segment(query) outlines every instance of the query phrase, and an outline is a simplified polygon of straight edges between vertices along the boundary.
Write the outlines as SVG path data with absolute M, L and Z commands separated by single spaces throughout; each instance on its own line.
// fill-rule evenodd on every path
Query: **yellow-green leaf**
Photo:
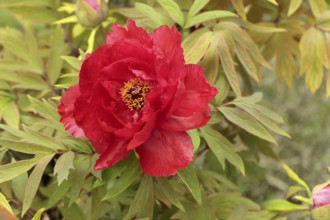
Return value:
M 198 63 L 205 54 L 210 44 L 214 38 L 212 32 L 206 32 L 194 39 L 190 39 L 188 36 L 186 39 L 183 43 L 184 46 L 185 44 L 185 59 L 187 63 Z M 194 37 L 196 36 L 191 36 Z M 186 44 L 189 43 L 188 45 Z
M 264 203 L 263 206 L 266 209 L 272 211 L 277 211 L 288 212 L 295 211 L 308 210 L 309 208 L 309 206 L 298 205 L 285 200 L 279 199 L 275 199 L 277 200 L 271 200 Z
M 185 20 L 184 22 L 184 17 L 180 8 L 174 0 L 157 0 L 158 3 L 165 9 L 172 19 L 182 27 L 183 27 Z
M 41 179 L 46 168 L 48 164 L 54 156 L 56 154 L 53 154 L 46 156 L 39 160 L 37 164 L 30 175 L 27 181 L 25 188 L 22 211 L 21 213 L 21 217 L 23 217 L 26 212 L 30 207 L 35 196 L 38 190 Z
M 244 4 L 243 0 L 231 0 L 231 1 L 237 12 L 242 18 L 245 22 L 246 20 L 246 13 L 244 8 Z
M 220 56 L 221 64 L 224 70 L 227 79 L 233 90 L 236 94 L 237 96 L 241 96 L 241 92 L 239 80 L 236 72 L 234 62 L 228 46 L 222 33 L 220 32 L 216 32 L 215 31 L 218 42 L 218 52 Z
M 235 152 L 235 146 L 230 142 L 229 142 L 227 138 L 217 131 L 213 129 L 208 127 L 205 127 L 201 129 L 201 131 L 202 135 L 205 139 L 207 143 L 211 150 L 217 158 L 224 169 L 225 167 L 225 160 L 226 160 L 240 170 L 240 171 L 244 176 L 245 174 L 245 170 L 243 161 L 239 155 Z
M 297 11 L 297 10 L 301 5 L 302 4 L 302 0 L 290 0 L 290 3 L 288 12 L 288 16 L 291 16 L 293 13 Z
M 312 11 L 315 17 L 317 17 L 321 15 L 321 14 L 327 10 L 327 4 L 325 0 L 308 0 Z
M 251 116 L 249 115 L 245 112 L 239 109 L 235 108 L 222 106 L 217 109 L 231 122 L 242 128 L 248 132 L 262 139 L 270 142 L 276 144 L 276 142 L 274 139 L 264 127 L 255 119 Z
M 207 5 L 210 0 L 194 0 L 192 5 L 189 10 L 188 15 L 187 17 L 190 18 L 195 15 Z
M 309 196 L 311 195 L 311 191 L 307 184 L 306 183 L 306 182 L 301 179 L 290 167 L 285 164 L 282 164 L 282 166 L 286 172 L 289 177 L 294 181 L 300 185 L 304 187 Z
M 188 18 L 184 27 L 186 29 L 195 25 L 200 24 L 204 22 L 216 19 L 232 17 L 237 17 L 237 15 L 231 12 L 222 10 L 213 10 L 215 11 L 210 11 L 204 12 L 195 16 L 191 18 Z

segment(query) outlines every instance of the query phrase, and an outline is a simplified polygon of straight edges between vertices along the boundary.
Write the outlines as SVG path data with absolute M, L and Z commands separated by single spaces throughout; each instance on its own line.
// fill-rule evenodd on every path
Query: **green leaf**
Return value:
M 25 186 L 25 190 L 23 204 L 21 215 L 22 218 L 26 212 L 30 207 L 35 196 L 38 190 L 39 185 L 44 172 L 48 164 L 54 156 L 56 154 L 53 154 L 46 156 L 39 160 L 37 164 L 30 175 Z
M 277 6 L 278 4 L 276 0 L 266 0 L 269 2 Z
M 73 203 L 72 205 L 68 207 L 69 206 L 60 206 L 59 208 L 61 212 L 61 213 L 65 219 L 72 220 L 80 220 L 87 219 L 80 207 L 76 204 L 78 203 Z
M 285 170 L 288 176 L 294 181 L 305 188 L 307 193 L 308 193 L 309 196 L 311 196 L 311 191 L 310 189 L 306 183 L 306 182 L 301 179 L 290 167 L 285 164 L 282 164 L 282 166 Z
M 242 18 L 245 22 L 246 20 L 246 15 L 245 11 L 244 4 L 243 0 L 231 0 L 231 1 L 237 12 Z
M 239 169 L 242 174 L 245 175 L 245 171 L 244 164 L 241 158 L 235 151 L 235 146 L 230 142 L 222 135 L 217 131 L 213 129 L 208 127 L 201 128 L 201 132 L 211 150 L 217 158 L 224 169 L 225 167 L 225 159 L 229 161 L 234 166 Z
M 204 68 L 205 76 L 208 82 L 213 85 L 215 84 L 217 79 L 219 75 L 219 60 L 220 58 L 218 52 L 217 46 L 217 42 L 214 37 L 213 40 L 211 41 L 209 46 L 203 58 L 200 63 Z M 223 90 L 223 87 L 219 87 L 217 88 L 222 88 Z
M 26 172 L 16 177 L 11 180 L 12 188 L 13 191 L 16 197 L 21 201 L 23 201 L 24 197 L 25 186 L 28 179 L 28 175 L 27 172 Z
M 184 17 L 180 8 L 174 0 L 157 0 L 157 1 L 167 12 L 174 21 L 182 27 L 183 27 L 185 20 L 184 22 Z
M 308 210 L 309 208 L 308 206 L 298 205 L 287 201 L 285 200 L 277 199 L 275 200 L 271 200 L 264 203 L 263 206 L 266 209 L 272 211 L 277 211 L 288 212 L 295 211 Z
M 163 191 L 164 195 L 168 198 L 170 202 L 178 208 L 183 211 L 185 211 L 184 208 L 181 203 L 179 198 L 178 193 L 176 193 L 171 184 L 169 180 L 164 177 L 160 178 L 158 178 L 157 181 L 161 190 Z
M 290 0 L 290 3 L 288 12 L 288 16 L 290 16 L 295 12 L 298 10 L 302 3 L 302 0 Z
M 204 12 L 195 16 L 191 18 L 188 18 L 184 27 L 186 29 L 198 24 L 208 21 L 216 19 L 226 18 L 233 17 L 237 17 L 237 15 L 231 12 L 222 10 L 212 10 L 214 11 L 210 11 Z
M 60 24 L 73 23 L 77 23 L 78 21 L 77 16 L 75 15 L 73 15 L 68 17 L 55 21 L 54 24 Z
M 138 190 L 137 190 L 133 201 L 131 205 L 128 213 L 126 218 L 124 219 L 132 219 L 132 217 L 134 217 L 138 219 L 144 218 L 148 219 L 152 219 L 153 217 L 153 213 L 154 199 L 153 182 L 152 177 L 148 176 L 149 175 L 144 175 L 139 186 Z
M 4 195 L 0 192 L 0 205 L 1 205 L 5 208 L 11 213 L 13 214 L 13 212 L 7 200 Z
M 44 213 L 45 208 L 41 208 L 41 210 L 40 208 L 32 219 L 33 220 L 40 220 L 42 216 L 43 211 Z
M 37 99 L 30 96 L 28 96 L 29 100 L 31 103 L 33 110 L 34 108 L 35 113 L 52 122 L 52 126 L 57 128 L 57 130 L 64 131 L 64 127 L 63 124 L 60 123 L 60 117 L 57 111 L 57 106 L 53 104 L 48 100 L 48 101 L 44 99 L 40 100 Z
M 215 83 L 215 87 L 218 88 L 223 88 L 219 90 L 218 89 L 218 93 L 214 99 L 214 102 L 216 106 L 217 106 L 221 105 L 223 101 L 227 98 L 230 88 L 229 84 L 225 76 L 224 72 L 220 72 L 218 77 Z M 213 116 L 211 120 L 215 118 Z
M 50 154 L 56 152 L 55 150 L 38 145 L 34 144 L 27 143 L 25 142 L 7 139 L 0 139 L 0 145 L 6 148 L 11 150 L 28 154 Z
M 15 128 L 19 129 L 20 119 L 20 114 L 18 108 L 18 107 L 14 101 L 8 103 L 3 113 L 3 118 L 6 123 L 7 124 L 12 127 Z
M 326 0 L 308 0 L 312 11 L 315 17 L 317 17 L 321 15 L 321 14 L 327 10 L 327 5 L 325 1 Z
M 259 77 L 257 73 L 258 71 L 257 67 L 249 53 L 246 49 L 240 46 L 240 44 L 236 44 L 235 47 L 235 52 L 239 60 L 246 71 L 252 78 L 258 82 L 260 81 Z
M 93 28 L 90 33 L 87 43 L 88 47 L 87 48 L 86 53 L 92 53 L 92 52 L 94 48 L 94 44 L 97 30 L 97 28 Z
M 207 5 L 210 0 L 195 0 L 190 8 L 187 16 L 189 18 L 193 17 L 195 15 Z
M 270 142 L 276 144 L 276 142 L 274 139 L 264 127 L 257 121 L 249 115 L 243 111 L 239 109 L 228 107 L 222 106 L 224 107 L 219 107 L 218 110 L 231 122 L 242 128 L 248 132 L 262 139 Z
M 152 7 L 148 5 L 141 3 L 137 3 L 139 2 L 135 3 L 135 7 L 140 13 L 149 18 L 150 22 L 150 24 L 149 24 L 152 28 L 156 28 L 160 26 L 168 23 L 168 21 L 164 15 L 158 12 Z
M 62 155 L 59 158 L 56 162 L 54 169 L 54 175 L 58 174 L 57 175 L 57 177 L 58 185 L 59 185 L 65 180 L 68 178 L 69 173 L 70 169 L 74 169 L 73 163 L 75 154 L 71 151 L 67 151 L 69 152 L 66 152 Z
M 286 194 L 286 198 L 288 198 L 292 197 L 299 192 L 304 191 L 305 191 L 305 188 L 301 186 L 290 186 L 290 187 L 287 192 Z
M 199 134 L 198 130 L 196 129 L 191 130 L 187 131 L 192 141 L 194 148 L 194 152 L 196 152 L 199 148 L 201 140 Z
M 300 74 L 306 72 L 306 79 L 305 79 L 307 87 L 314 93 L 321 85 L 323 78 L 323 66 L 329 67 L 329 56 L 327 50 L 327 45 L 323 33 L 319 30 L 313 27 L 311 27 L 304 33 L 299 44 L 301 55 L 301 63 Z
M 197 177 L 194 168 L 190 165 L 183 170 L 178 171 L 177 173 L 180 178 L 184 183 L 190 191 L 197 202 L 199 204 L 203 203 L 202 202 L 201 191 Z
M 76 70 L 80 70 L 80 67 L 82 63 L 82 60 L 78 59 L 77 57 L 67 56 L 62 56 L 60 57 L 64 60 L 69 64 Z
M 75 186 L 71 188 L 70 198 L 70 202 L 69 206 L 71 206 L 75 202 L 79 195 L 85 181 L 86 176 L 90 173 L 91 163 L 91 157 L 88 155 L 84 155 L 79 157 L 77 156 L 75 161 L 74 162 L 74 169 L 72 173 L 72 185 Z
M 51 47 L 49 57 L 47 61 L 46 68 L 47 66 L 47 75 L 49 79 L 50 84 L 54 85 L 61 73 L 62 66 L 63 62 L 60 56 L 63 55 L 63 50 L 65 49 L 64 36 L 64 32 L 59 24 L 57 26 L 53 35 L 50 40 L 51 44 L 50 42 Z
M 0 166 L 0 183 L 2 183 L 12 179 L 29 170 L 38 163 L 38 161 L 43 157 L 39 156 L 37 156 L 35 157 L 27 160 L 23 160 Z
M 128 168 L 120 177 L 108 191 L 104 196 L 102 200 L 102 201 L 110 199 L 115 197 L 124 191 L 140 176 L 141 172 L 139 165 L 135 159 L 128 165 Z
M 250 103 L 245 99 L 242 97 L 243 98 L 238 98 L 231 102 L 231 103 L 235 105 L 241 109 L 248 113 L 263 125 L 267 128 L 279 134 L 290 138 L 290 137 L 286 132 L 279 128 L 277 124 L 269 117 L 269 115 L 263 113 L 258 110 L 258 106 L 257 108 L 255 108 L 256 104 Z M 277 114 L 273 112 L 273 116 L 275 114 Z M 279 116 L 277 115 L 277 117 L 281 117 Z M 249 98 L 252 97 L 251 95 Z
M 227 220 L 246 220 L 248 211 L 248 207 L 245 205 L 244 204 L 237 206 L 232 212 L 232 213 Z
M 72 179 L 69 178 L 68 180 L 64 180 L 61 184 L 54 189 L 47 202 L 47 209 L 51 208 L 52 207 L 63 198 L 69 189 L 72 183 Z
M 191 40 L 190 38 L 195 37 L 194 35 L 189 35 L 185 40 L 183 43 L 185 50 L 185 59 L 187 63 L 198 63 L 204 55 L 209 47 L 210 43 L 214 40 L 214 36 L 212 32 L 205 32 L 196 38 Z
M 241 96 L 241 91 L 239 83 L 239 81 L 235 68 L 233 59 L 228 46 L 222 33 L 218 32 L 216 32 L 216 34 L 218 42 L 218 52 L 220 56 L 221 64 L 224 70 L 224 72 L 228 81 L 231 86 L 231 87 L 237 96 Z

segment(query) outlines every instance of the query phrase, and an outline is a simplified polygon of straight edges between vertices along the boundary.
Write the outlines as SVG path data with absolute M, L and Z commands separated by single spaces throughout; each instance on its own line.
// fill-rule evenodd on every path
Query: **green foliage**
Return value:
M 279 125 L 285 122 L 282 117 L 264 106 L 261 93 L 254 91 L 263 83 L 265 71 L 276 73 L 277 80 L 291 87 L 297 78 L 305 75 L 306 87 L 314 94 L 326 80 L 326 95 L 330 95 L 329 59 L 330 15 L 326 1 L 278 0 L 224 0 L 193 0 L 124 1 L 113 1 L 109 2 L 109 16 L 101 23 L 90 28 L 82 27 L 75 14 L 76 5 L 67 1 L 35 0 L 0 0 L 0 191 L 0 206 L 22 219 L 38 220 L 45 216 L 51 219 L 176 219 L 262 220 L 281 219 L 293 212 L 309 215 L 312 204 L 310 187 L 290 167 L 283 165 L 284 170 L 297 185 L 289 187 L 285 199 L 269 199 L 260 206 L 249 193 L 248 182 L 272 182 L 261 160 L 274 160 L 278 158 L 273 149 L 278 142 L 278 135 L 291 138 Z M 115 22 L 125 23 L 127 17 L 136 20 L 138 24 L 150 31 L 162 25 L 175 25 L 182 34 L 182 44 L 186 63 L 198 63 L 203 66 L 207 80 L 218 89 L 218 94 L 210 105 L 212 118 L 204 128 L 188 131 L 194 146 L 195 160 L 192 164 L 172 177 L 153 178 L 142 173 L 137 156 L 133 153 L 126 159 L 106 170 L 95 172 L 93 168 L 96 157 L 88 140 L 75 138 L 66 132 L 61 123 L 57 108 L 58 102 L 64 90 L 78 81 L 80 66 L 86 55 L 105 42 L 106 33 Z

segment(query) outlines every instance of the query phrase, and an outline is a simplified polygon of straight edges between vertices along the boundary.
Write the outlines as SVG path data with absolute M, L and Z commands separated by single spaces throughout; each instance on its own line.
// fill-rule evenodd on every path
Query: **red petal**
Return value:
M 154 50 L 155 53 L 158 58 L 165 61 L 172 69 L 181 68 L 183 67 L 184 63 L 183 50 L 181 46 L 181 35 L 174 26 L 170 29 L 168 26 L 164 25 L 154 30 L 152 34 L 152 38 L 155 45 Z
M 159 126 L 163 129 L 169 131 L 184 131 L 199 128 L 203 126 L 209 121 L 211 117 L 209 116 L 210 108 L 211 107 L 205 106 L 205 108 L 192 114 L 192 115 L 185 117 L 178 116 L 174 115 L 164 118 L 160 118 L 158 122 Z
M 114 25 L 111 32 L 109 32 L 106 38 L 106 43 L 110 45 L 112 45 L 118 41 L 129 38 L 130 39 L 136 39 L 141 43 L 151 48 L 152 48 L 152 42 L 149 34 L 142 28 L 136 26 L 135 22 L 131 20 L 127 20 L 127 31 L 123 26 L 116 24 Z
M 154 129 L 152 134 L 148 140 L 141 146 L 135 149 L 140 157 L 140 163 L 143 170 L 146 174 L 154 176 L 164 176 L 175 175 L 177 171 L 185 168 L 193 159 L 193 146 L 190 138 L 186 132 L 167 132 L 161 129 Z
M 121 160 L 128 156 L 129 151 L 126 150 L 126 143 L 122 141 L 116 142 L 118 141 L 112 141 L 112 142 L 108 147 L 100 156 L 97 160 L 95 164 L 94 168 L 96 171 L 100 170 L 105 169 L 114 165 Z
M 155 126 L 156 122 L 157 113 L 154 113 L 154 115 L 152 117 L 148 118 L 148 120 L 140 131 L 137 132 L 129 143 L 127 147 L 128 150 L 131 150 L 137 147 L 138 147 L 146 141 L 150 136 Z M 143 117 L 142 120 L 145 120 Z
M 61 121 L 64 125 L 65 129 L 69 132 L 75 137 L 79 138 L 80 137 L 85 137 L 84 131 L 78 126 L 74 117 L 74 112 L 75 108 L 74 105 L 78 96 L 80 96 L 80 93 L 79 86 L 77 85 L 69 88 L 63 96 L 62 95 L 61 101 L 58 107 L 58 111 L 61 116 L 60 122 Z
M 186 65 L 185 69 L 186 73 L 186 76 L 184 80 L 185 88 L 176 98 L 176 104 L 174 102 L 171 110 L 174 115 L 181 116 L 189 116 L 193 113 L 199 110 L 204 108 L 213 98 L 217 93 L 216 88 L 211 86 L 206 80 L 204 76 L 204 72 L 201 66 L 192 64 L 190 65 Z

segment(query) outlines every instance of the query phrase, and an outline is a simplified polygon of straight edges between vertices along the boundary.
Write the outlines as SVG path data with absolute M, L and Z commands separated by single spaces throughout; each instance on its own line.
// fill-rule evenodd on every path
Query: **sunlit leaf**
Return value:
M 274 139 L 264 127 L 256 120 L 243 111 L 235 108 L 222 106 L 218 108 L 221 113 L 231 122 L 236 125 L 242 128 L 248 132 L 260 138 L 270 142 L 276 144 L 276 141 Z
M 296 12 L 301 5 L 302 4 L 302 0 L 290 0 L 290 3 L 288 12 L 288 16 L 290 16 L 295 12 Z
M 265 208 L 268 210 L 273 211 L 281 211 L 286 212 L 304 210 L 308 210 L 309 208 L 308 206 L 298 205 L 285 200 L 278 199 L 276 200 L 271 200 L 264 203 L 263 206 Z
M 306 182 L 301 179 L 290 167 L 285 164 L 282 164 L 282 166 L 286 172 L 289 177 L 297 183 L 305 188 L 307 193 L 308 193 L 309 197 L 311 195 L 311 191 L 307 184 L 306 183 Z
M 184 17 L 180 8 L 174 0 L 157 0 L 158 3 L 165 9 L 172 19 L 182 27 L 183 27 L 185 20 L 184 22 Z
M 236 94 L 237 96 L 241 96 L 241 92 L 239 80 L 236 72 L 233 59 L 228 46 L 223 35 L 219 32 L 216 32 L 216 34 L 218 42 L 218 51 L 223 69 L 227 79 L 232 88 Z
M 233 13 L 228 11 L 218 10 L 213 10 L 215 11 L 210 11 L 204 12 L 195 16 L 191 18 L 188 18 L 184 27 L 185 29 L 193 26 L 210 20 L 224 18 L 233 17 L 237 17 L 237 15 Z
M 189 10 L 188 15 L 187 17 L 190 18 L 195 15 L 201 10 L 208 4 L 209 0 L 195 0 L 191 6 Z

